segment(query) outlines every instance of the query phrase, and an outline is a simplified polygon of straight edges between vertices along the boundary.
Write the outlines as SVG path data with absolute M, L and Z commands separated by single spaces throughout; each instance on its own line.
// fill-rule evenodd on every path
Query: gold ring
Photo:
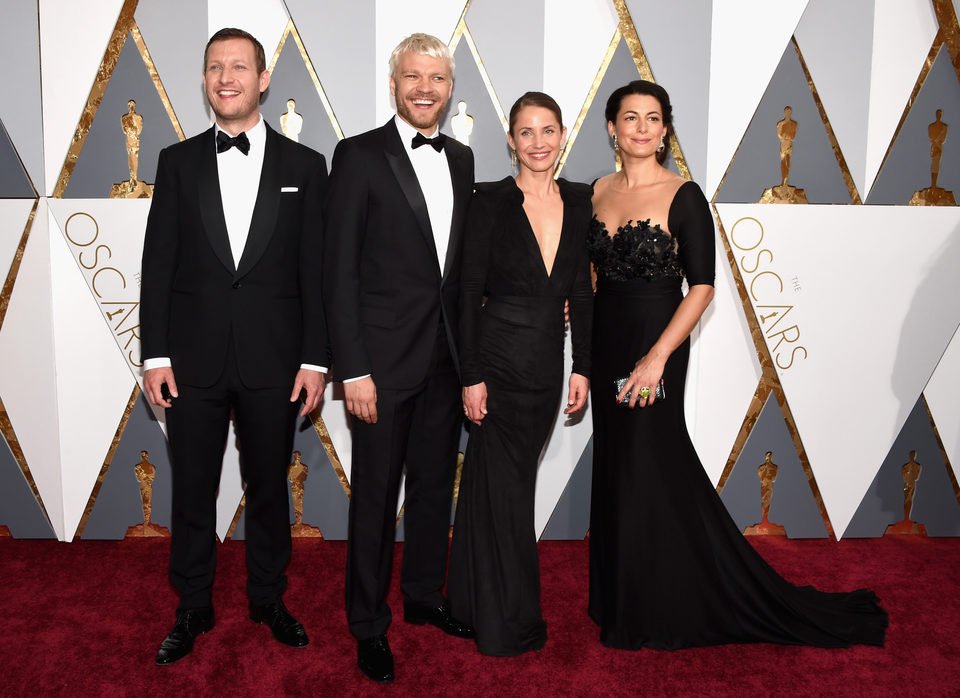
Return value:
M 643 399 L 647 399 L 651 396 L 651 391 L 649 387 L 643 385 L 638 392 L 638 396 Z

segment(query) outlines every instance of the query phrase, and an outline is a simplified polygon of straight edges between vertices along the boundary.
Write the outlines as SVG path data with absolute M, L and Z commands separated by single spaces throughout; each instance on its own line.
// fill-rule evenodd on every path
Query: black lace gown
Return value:
M 548 276 L 535 236 L 522 206 L 523 195 L 511 177 L 496 183 L 478 184 L 469 213 L 464 242 L 461 305 L 460 357 L 463 385 L 486 384 L 488 413 L 479 427 L 471 425 L 459 489 L 447 587 L 448 600 L 453 616 L 476 627 L 478 648 L 483 654 L 508 656 L 542 648 L 546 640 L 546 624 L 541 614 L 539 571 L 534 515 L 536 474 L 540 455 L 560 406 L 564 388 L 564 300 L 569 298 L 574 372 L 589 377 L 589 342 L 593 299 L 585 238 L 591 216 L 590 187 L 558 180 L 564 210 L 561 237 L 552 270 Z
M 686 429 L 683 407 L 689 340 L 685 341 L 667 360 L 663 380 L 667 398 L 647 408 L 630 410 L 615 403 L 614 378 L 628 375 L 635 364 L 655 343 L 680 304 L 682 275 L 692 285 L 714 283 L 714 222 L 699 187 L 690 181 L 681 186 L 670 207 L 666 232 L 645 222 L 628 223 L 611 238 L 603 224 L 593 218 L 587 241 L 598 277 L 592 341 L 592 408 L 594 424 L 594 453 L 590 543 L 590 615 L 600 626 L 602 644 L 621 649 L 672 649 L 728 643 L 764 642 L 839 647 L 860 643 L 883 645 L 887 615 L 872 592 L 824 593 L 810 587 L 796 587 L 779 576 L 749 544 L 734 523 L 700 463 Z

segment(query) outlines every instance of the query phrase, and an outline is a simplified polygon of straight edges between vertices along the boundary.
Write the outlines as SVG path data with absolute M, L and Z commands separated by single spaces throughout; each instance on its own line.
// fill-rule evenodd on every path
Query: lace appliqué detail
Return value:
M 619 229 L 611 238 L 604 223 L 594 216 L 591 221 L 587 239 L 589 253 L 598 277 L 615 281 L 623 281 L 639 278 L 650 280 L 682 278 L 683 271 L 678 258 L 676 241 L 670 234 L 663 232 L 659 225 L 649 226 L 649 220 L 639 221 L 634 225 L 632 219 Z

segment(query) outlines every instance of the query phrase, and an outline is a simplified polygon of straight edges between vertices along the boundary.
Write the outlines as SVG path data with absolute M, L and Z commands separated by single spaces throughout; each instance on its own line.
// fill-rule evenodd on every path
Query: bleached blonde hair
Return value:
M 393 51 L 389 60 L 389 66 L 390 76 L 396 80 L 400 56 L 407 52 L 419 55 L 426 55 L 436 59 L 442 59 L 448 63 L 451 80 L 454 76 L 455 61 L 452 53 L 447 45 L 435 36 L 423 33 L 414 33 L 402 40 Z

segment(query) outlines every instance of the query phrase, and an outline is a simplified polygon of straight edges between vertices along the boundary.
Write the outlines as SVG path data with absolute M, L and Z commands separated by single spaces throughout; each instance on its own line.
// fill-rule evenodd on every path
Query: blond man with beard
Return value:
M 390 58 L 390 86 L 398 113 L 382 127 L 340 142 L 334 154 L 326 211 L 324 290 L 337 379 L 343 381 L 353 440 L 346 593 L 348 624 L 358 643 L 358 665 L 365 675 L 384 684 L 394 679 L 394 662 L 386 637 L 392 615 L 386 601 L 390 580 L 400 474 L 406 469 L 405 544 L 401 584 L 406 622 L 429 624 L 457 637 L 473 637 L 473 629 L 451 617 L 442 593 L 445 582 L 450 508 L 462 414 L 457 356 L 457 338 L 462 228 L 473 185 L 474 162 L 471 149 L 437 132 L 452 93 L 454 64 L 449 48 L 435 37 L 415 33 L 399 44 Z

